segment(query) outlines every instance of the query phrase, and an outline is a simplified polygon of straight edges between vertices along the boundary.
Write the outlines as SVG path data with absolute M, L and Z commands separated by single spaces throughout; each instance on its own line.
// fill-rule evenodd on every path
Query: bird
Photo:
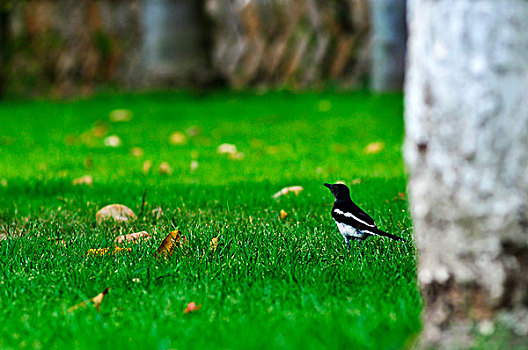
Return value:
M 373 219 L 364 211 L 351 200 L 349 188 L 343 184 L 332 184 L 324 183 L 324 186 L 330 189 L 335 198 L 334 204 L 332 208 L 331 214 L 336 223 L 339 230 L 345 240 L 349 253 L 350 251 L 350 240 L 364 241 L 371 236 L 378 236 L 387 237 L 397 241 L 402 240 L 402 238 L 378 229 Z

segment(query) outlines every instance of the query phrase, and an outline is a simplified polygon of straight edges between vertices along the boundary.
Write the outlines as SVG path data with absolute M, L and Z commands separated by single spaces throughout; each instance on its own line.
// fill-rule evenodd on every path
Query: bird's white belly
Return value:
M 346 238 L 357 238 L 362 239 L 369 235 L 368 234 L 368 233 L 363 232 L 354 228 L 354 227 L 350 226 L 343 223 L 336 222 L 336 223 L 341 234 Z

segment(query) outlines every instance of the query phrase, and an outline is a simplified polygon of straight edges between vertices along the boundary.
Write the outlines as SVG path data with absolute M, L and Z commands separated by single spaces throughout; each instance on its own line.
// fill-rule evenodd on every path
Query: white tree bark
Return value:
M 406 86 L 406 135 L 404 151 L 410 174 L 409 191 L 418 252 L 418 276 L 426 303 L 424 341 L 444 348 L 462 340 L 455 335 L 466 334 L 467 327 L 477 322 L 483 332 L 490 332 L 498 314 L 506 310 L 519 318 L 512 323 L 519 335 L 528 334 L 528 271 L 528 135 L 528 0 L 408 0 L 409 33 L 408 62 Z

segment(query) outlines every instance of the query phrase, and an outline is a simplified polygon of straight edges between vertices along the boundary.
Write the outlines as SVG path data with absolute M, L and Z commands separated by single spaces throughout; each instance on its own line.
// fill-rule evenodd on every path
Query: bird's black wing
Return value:
M 332 209 L 332 216 L 335 220 L 359 229 L 377 228 L 377 227 L 373 219 L 369 215 L 356 205 L 352 203 L 344 205 L 338 205 L 337 202 Z

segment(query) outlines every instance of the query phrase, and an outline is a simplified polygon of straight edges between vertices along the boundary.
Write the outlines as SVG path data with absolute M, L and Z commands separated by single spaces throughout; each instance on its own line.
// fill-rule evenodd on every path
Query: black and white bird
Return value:
M 387 237 L 396 240 L 403 240 L 399 237 L 378 229 L 373 219 L 351 200 L 349 188 L 343 184 L 331 184 L 325 183 L 324 186 L 330 189 L 335 198 L 331 214 L 337 225 L 339 230 L 346 242 L 349 252 L 350 250 L 350 240 L 357 240 L 362 241 L 371 236 L 378 236 Z

